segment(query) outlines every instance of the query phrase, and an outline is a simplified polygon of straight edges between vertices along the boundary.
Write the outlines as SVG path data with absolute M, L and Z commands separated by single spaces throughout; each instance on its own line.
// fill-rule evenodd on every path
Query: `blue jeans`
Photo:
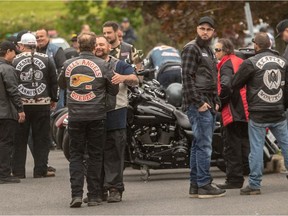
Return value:
M 60 109 L 65 107 L 65 90 L 61 89 L 59 89 L 59 95 L 58 102 L 57 102 L 55 111 L 59 110 Z
M 199 188 L 206 185 L 211 182 L 210 167 L 211 158 L 212 150 L 212 139 L 215 125 L 216 117 L 210 110 L 203 112 L 199 112 L 195 106 L 191 105 L 188 110 L 187 115 L 192 126 L 192 130 L 194 135 L 194 138 L 192 142 L 190 158 L 190 183 L 197 184 Z
M 259 189 L 261 186 L 263 167 L 264 169 L 263 158 L 263 149 L 265 141 L 266 132 L 266 128 L 269 128 L 275 137 L 281 147 L 282 153 L 284 157 L 285 167 L 288 168 L 288 138 L 287 119 L 281 122 L 275 123 L 257 123 L 249 120 L 248 128 L 250 144 L 249 165 L 250 169 L 249 180 L 249 186 L 254 189 Z

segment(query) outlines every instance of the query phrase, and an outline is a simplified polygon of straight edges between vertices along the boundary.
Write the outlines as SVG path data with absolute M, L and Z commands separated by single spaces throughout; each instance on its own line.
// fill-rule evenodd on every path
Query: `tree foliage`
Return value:
M 189 40 L 195 37 L 195 31 L 199 18 L 206 15 L 212 16 L 217 22 L 217 33 L 219 37 L 234 37 L 236 42 L 241 43 L 241 37 L 243 40 L 243 30 L 247 29 L 244 9 L 245 1 L 180 1 L 144 1 L 132 2 L 128 1 L 122 2 L 113 2 L 114 5 L 119 3 L 121 7 L 134 8 L 142 8 L 142 13 L 146 24 L 150 22 L 153 17 L 160 21 L 162 31 L 168 34 L 171 39 L 177 43 Z M 274 28 L 279 21 L 288 17 L 288 2 L 284 1 L 251 1 L 250 4 L 254 24 L 259 23 L 260 19 L 269 24 Z

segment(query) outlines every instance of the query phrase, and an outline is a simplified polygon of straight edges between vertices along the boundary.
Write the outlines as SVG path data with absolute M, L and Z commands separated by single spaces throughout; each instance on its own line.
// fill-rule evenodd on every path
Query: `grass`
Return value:
M 51 0 L 41 1 L 5 1 L 1 0 L 0 3 L 0 20 L 13 20 L 23 16 L 25 17 L 34 16 L 42 20 L 43 19 L 50 18 L 54 18 L 61 15 L 66 13 L 68 11 L 65 7 L 64 1 L 55 1 Z
M 29 30 L 34 31 L 38 28 L 42 27 L 50 29 L 57 29 L 57 22 L 63 15 L 67 14 L 67 9 L 64 0 L 60 1 L 51 0 L 41 1 L 19 1 L 11 0 L 13 1 L 0 0 L 0 38 L 3 39 L 10 35 L 25 29 Z

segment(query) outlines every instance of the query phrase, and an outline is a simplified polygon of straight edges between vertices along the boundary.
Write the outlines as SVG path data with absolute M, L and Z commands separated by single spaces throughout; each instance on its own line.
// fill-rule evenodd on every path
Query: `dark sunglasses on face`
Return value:
M 219 48 L 215 48 L 215 50 L 214 48 L 215 52 L 221 52 L 223 50 Z

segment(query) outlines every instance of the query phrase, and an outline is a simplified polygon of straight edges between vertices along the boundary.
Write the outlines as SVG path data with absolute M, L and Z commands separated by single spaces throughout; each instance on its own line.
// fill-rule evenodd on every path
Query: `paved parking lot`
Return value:
M 288 181 L 284 174 L 268 174 L 264 176 L 262 194 L 257 196 L 239 196 L 239 190 L 228 190 L 226 197 L 206 200 L 192 199 L 188 197 L 189 180 L 189 169 L 173 170 L 152 170 L 150 181 L 145 182 L 140 179 L 141 175 L 141 171 L 129 169 L 125 170 L 125 178 L 126 190 L 123 196 L 123 202 L 111 204 L 105 203 L 103 205 L 95 207 L 89 207 L 85 204 L 79 209 L 69 209 L 70 195 L 70 187 L 69 180 L 68 163 L 60 150 L 50 152 L 50 163 L 57 168 L 57 176 L 54 178 L 32 179 L 32 162 L 30 152 L 27 164 L 27 178 L 23 180 L 20 184 L 7 184 L 0 185 L 0 201 L 1 205 L 0 210 L 0 215 L 108 215 L 288 215 Z M 215 183 L 219 183 L 224 181 L 225 175 L 216 168 L 212 168 L 212 173 Z

